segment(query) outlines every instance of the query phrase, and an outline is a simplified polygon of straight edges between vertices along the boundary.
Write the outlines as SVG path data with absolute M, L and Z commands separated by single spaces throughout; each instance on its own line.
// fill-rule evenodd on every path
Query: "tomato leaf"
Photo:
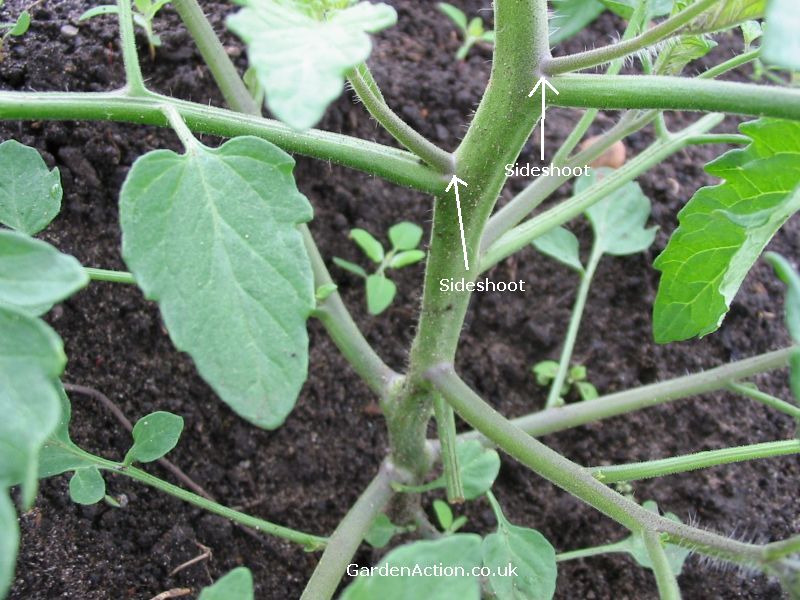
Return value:
M 200 594 L 198 600 L 254 600 L 254 595 L 253 578 L 249 569 L 245 567 L 237 567 L 218 580 L 212 585 L 203 589 Z
M 388 5 L 363 2 L 322 15 L 311 14 L 300 3 L 280 2 L 272 0 L 245 0 L 245 7 L 227 19 L 228 27 L 247 44 L 249 59 L 265 92 L 268 106 L 278 118 L 295 129 L 308 129 L 319 121 L 328 105 L 343 92 L 345 73 L 369 57 L 372 46 L 368 33 L 374 33 L 393 25 L 397 18 L 395 10 Z
M 254 137 L 238 137 L 213 150 L 197 143 L 183 156 L 164 149 L 148 153 L 135 162 L 121 191 L 120 216 L 123 234 L 123 257 L 148 298 L 158 301 L 164 320 L 176 347 L 191 354 L 201 375 L 233 410 L 252 423 L 265 428 L 278 428 L 292 408 L 307 374 L 308 340 L 305 321 L 315 304 L 311 264 L 296 224 L 309 221 L 313 213 L 307 199 L 297 190 L 292 174 L 294 159 L 270 143 Z
M 46 312 L 56 303 L 70 296 L 88 284 L 89 279 L 86 272 L 77 260 L 71 256 L 61 253 L 50 244 L 13 231 L 0 230 L 0 303 L 16 307 L 36 315 Z
M 93 456 L 79 448 L 71 439 L 69 432 L 69 426 L 71 418 L 71 407 L 69 399 L 60 382 L 56 382 L 61 408 L 58 426 L 43 445 L 39 454 L 38 471 L 38 478 L 45 478 L 94 464 Z
M 132 432 L 134 443 L 126 455 L 124 462 L 127 466 L 137 461 L 144 463 L 154 461 L 164 456 L 176 446 L 179 440 L 184 425 L 182 417 L 163 411 L 158 411 L 141 418 L 134 426 Z
M 456 7 L 448 3 L 443 2 L 439 2 L 437 6 L 440 11 L 449 18 L 460 28 L 463 33 L 466 33 L 468 24 L 467 21 L 467 17 L 465 13 Z
M 532 243 L 535 248 L 540 252 L 550 257 L 582 275 L 584 268 L 581 262 L 579 254 L 579 243 L 577 237 L 570 231 L 563 227 L 555 227 L 535 239 Z
M 420 541 L 398 547 L 384 557 L 377 567 L 373 576 L 360 576 L 342 593 L 341 600 L 374 600 L 378 598 L 456 598 L 460 600 L 480 600 L 480 585 L 477 577 L 471 575 L 471 570 L 481 564 L 481 537 L 475 534 L 455 534 L 446 536 L 434 541 Z M 420 575 L 429 572 L 431 576 L 408 575 L 394 576 L 380 576 L 380 568 L 385 565 L 389 567 L 408 568 L 410 572 L 418 568 Z M 440 574 L 433 576 L 434 568 L 439 568 L 439 573 L 457 571 L 461 568 L 466 572 L 466 576 Z
M 44 229 L 60 211 L 62 190 L 58 168 L 49 171 L 39 152 L 14 140 L 8 140 L 0 144 L 0 223 L 27 234 L 32 235 Z
M 731 28 L 746 21 L 763 17 L 767 3 L 766 0 L 724 0 L 716 3 L 696 17 L 683 28 L 680 32 L 697 34 L 716 32 Z M 673 14 L 692 4 L 696 0 L 676 0 Z
M 761 57 L 766 63 L 796 71 L 800 70 L 800 37 L 798 33 L 800 29 L 800 4 L 795 0 L 771 0 L 767 3 L 766 14 L 766 26 L 762 44 Z
M 655 74 L 672 75 L 678 75 L 683 71 L 687 64 L 708 54 L 718 44 L 704 35 L 688 35 L 666 40 L 664 49 L 659 52 L 654 68 Z
M 362 267 L 356 264 L 338 257 L 333 257 L 332 259 L 334 263 L 339 267 L 358 276 L 363 278 L 367 278 L 368 274 Z
M 381 243 L 367 231 L 358 227 L 350 231 L 350 237 L 371 260 L 376 263 L 381 263 L 384 257 L 384 249 Z
M 407 221 L 394 224 L 388 231 L 388 235 L 394 250 L 412 250 L 417 248 L 422 238 L 423 232 L 422 228 L 415 224 Z
M 457 443 L 456 448 L 457 460 L 463 485 L 465 499 L 473 500 L 486 493 L 492 486 L 499 472 L 500 466 L 500 457 L 494 449 L 486 448 L 476 439 Z
M 549 41 L 551 45 L 560 43 L 572 37 L 583 30 L 585 26 L 592 22 L 605 10 L 605 6 L 597 0 L 552 0 L 551 3 L 553 11 L 550 20 L 550 30 Z
M 718 328 L 747 273 L 773 235 L 790 216 L 800 208 L 800 123 L 770 119 L 763 119 L 743 124 L 739 129 L 753 141 L 746 148 L 732 150 L 706 166 L 707 173 L 725 179 L 723 184 L 700 189 L 679 213 L 679 226 L 654 265 L 662 274 L 654 309 L 654 335 L 657 342 L 664 343 L 708 334 Z
M 620 542 L 619 549 L 623 551 L 627 551 L 641 566 L 652 570 L 652 563 L 643 537 L 641 533 L 635 533 Z M 667 544 L 665 548 L 665 552 L 669 566 L 674 575 L 680 575 L 683 565 L 691 552 L 690 549 L 672 544 Z M 642 506 L 651 512 L 658 514 L 659 512 L 657 505 L 654 501 L 649 500 L 644 502 Z M 681 522 L 678 516 L 673 513 L 664 513 L 664 517 L 677 523 Z
M 97 467 L 93 466 L 89 466 L 75 471 L 69 482 L 69 491 L 70 497 L 76 504 L 89 505 L 95 504 L 104 498 L 106 490 L 104 478 Z
M 425 258 L 425 252 L 421 250 L 408 250 L 400 252 L 393 256 L 388 266 L 391 268 L 396 269 L 401 268 L 415 264 L 421 261 Z
M 374 274 L 367 276 L 366 285 L 366 295 L 368 311 L 370 315 L 380 315 L 392 302 L 396 293 L 396 286 L 393 281 L 383 275 Z

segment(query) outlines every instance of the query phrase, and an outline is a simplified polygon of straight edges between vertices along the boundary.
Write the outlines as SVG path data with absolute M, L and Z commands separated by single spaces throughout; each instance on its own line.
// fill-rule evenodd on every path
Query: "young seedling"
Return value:
M 0 61 L 2 61 L 4 54 L 4 48 L 6 40 L 10 37 L 19 37 L 25 34 L 30 27 L 31 21 L 31 16 L 29 10 L 24 10 L 19 13 L 16 20 L 12 22 L 0 22 L 0 32 L 2 35 L 0 38 Z M 4 4 L 6 0 L 0 0 L 0 9 Z
M 585 401 L 594 399 L 599 396 L 597 389 L 591 382 L 587 380 L 588 375 L 586 367 L 580 364 L 573 364 L 569 368 L 564 382 L 559 393 L 560 395 L 560 404 L 563 404 L 565 398 L 573 387 L 581 400 Z M 550 387 L 552 383 L 557 377 L 559 369 L 559 362 L 551 360 L 545 360 L 535 364 L 531 369 L 539 385 L 545 387 Z
M 377 266 L 371 274 L 357 264 L 337 257 L 333 257 L 333 262 L 338 266 L 364 279 L 365 283 L 367 310 L 372 315 L 379 315 L 389 307 L 396 294 L 396 284 L 386 276 L 385 271 L 403 268 L 417 263 L 424 259 L 426 253 L 418 248 L 424 231 L 418 226 L 409 222 L 401 222 L 391 227 L 388 232 L 391 247 L 388 253 L 374 236 L 365 230 L 358 228 L 351 230 L 350 237 L 362 251 Z
M 477 16 L 468 21 L 465 13 L 456 7 L 448 3 L 440 2 L 438 5 L 439 10 L 451 20 L 457 27 L 461 33 L 463 38 L 463 43 L 457 51 L 455 55 L 456 59 L 463 61 L 467 56 L 471 48 L 477 43 L 482 43 L 493 44 L 495 40 L 495 35 L 494 31 L 485 29 L 484 23 L 482 18 Z
M 455 533 L 465 525 L 467 521 L 467 517 L 462 515 L 455 519 L 449 504 L 436 498 L 433 502 L 433 510 L 436 516 L 440 529 L 444 535 L 451 535 Z
M 150 59 L 154 61 L 155 57 L 156 49 L 162 45 L 160 36 L 155 33 L 153 29 L 153 22 L 158 13 L 170 0 L 133 0 L 133 6 L 135 10 L 132 14 L 133 22 L 144 31 L 148 44 Z M 99 16 L 112 14 L 116 15 L 120 14 L 118 5 L 101 5 L 85 11 L 79 18 L 79 21 L 85 21 Z

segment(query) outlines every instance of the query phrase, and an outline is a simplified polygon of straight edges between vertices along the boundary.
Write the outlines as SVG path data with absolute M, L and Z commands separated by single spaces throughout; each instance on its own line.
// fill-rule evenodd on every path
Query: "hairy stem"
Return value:
M 444 174 L 454 173 L 455 168 L 454 157 L 449 153 L 441 149 L 417 132 L 398 116 L 387 104 L 378 90 L 366 64 L 363 63 L 349 72 L 348 79 L 353 89 L 372 117 L 386 129 L 397 141 L 432 167 Z
M 655 532 L 649 531 L 644 531 L 643 536 L 645 547 L 652 566 L 652 570 L 655 576 L 659 595 L 661 600 L 680 600 L 681 596 L 676 577 L 673 572 L 665 551 L 661 535 Z
M 140 96 L 148 93 L 143 78 L 138 57 L 131 6 L 131 0 L 117 0 L 118 16 L 120 31 L 120 41 L 126 78 L 125 93 L 130 96 Z
M 398 474 L 389 462 L 384 462 L 378 473 L 344 517 L 328 540 L 327 547 L 306 586 L 300 600 L 327 600 L 332 598 L 347 567 L 376 517 L 382 512 L 394 493 L 391 484 L 398 478 Z

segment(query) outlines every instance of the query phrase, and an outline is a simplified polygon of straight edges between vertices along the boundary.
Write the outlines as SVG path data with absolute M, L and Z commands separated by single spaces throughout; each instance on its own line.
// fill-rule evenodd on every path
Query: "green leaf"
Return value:
M 453 515 L 452 510 L 447 503 L 439 499 L 435 499 L 433 502 L 433 509 L 440 527 L 444 531 L 449 530 L 453 523 Z
M 346 260 L 337 257 L 333 257 L 333 262 L 338 266 L 343 269 L 363 278 L 367 278 L 368 274 L 362 267 L 356 264 Z
M 118 14 L 118 7 L 115 5 L 102 5 L 90 9 L 81 14 L 78 20 L 83 21 L 99 16 L 110 14 Z
M 764 16 L 766 5 L 766 0 L 726 0 L 716 3 L 696 17 L 681 30 L 685 33 L 711 33 L 731 28 L 746 21 L 760 18 Z M 693 3 L 695 1 L 677 0 L 674 12 Z
M 578 364 L 571 367 L 568 372 L 568 377 L 571 382 L 576 382 L 585 380 L 587 377 L 587 370 L 585 366 Z
M 372 315 L 379 315 L 391 304 L 396 292 L 396 285 L 389 279 L 382 275 L 374 274 L 367 277 L 366 286 L 366 293 L 368 312 Z
M 494 449 L 486 448 L 477 440 L 459 442 L 456 446 L 456 454 L 464 490 L 464 496 L 466 500 L 474 500 L 488 491 L 493 484 L 499 472 L 500 466 L 500 457 Z
M 480 38 L 484 32 L 484 27 L 482 18 L 478 17 L 474 17 L 474 18 L 470 20 L 467 26 L 467 36 L 473 38 Z
M 123 234 L 123 257 L 148 299 L 157 300 L 174 344 L 192 356 L 202 376 L 235 412 L 255 425 L 269 429 L 280 426 L 292 408 L 307 374 L 308 350 L 306 319 L 315 306 L 312 267 L 296 224 L 310 220 L 313 212 L 306 198 L 297 190 L 292 173 L 294 159 L 267 141 L 250 136 L 235 138 L 213 150 L 197 143 L 183 156 L 167 150 L 152 151 L 135 161 L 121 191 L 120 216 Z
M 687 35 L 665 41 L 665 47 L 659 54 L 654 67 L 655 74 L 663 75 L 677 75 L 681 73 L 687 64 L 708 54 L 718 44 L 704 35 Z
M 253 578 L 250 570 L 245 567 L 237 567 L 218 580 L 212 585 L 203 589 L 200 594 L 198 600 L 254 600 L 254 595 Z
M 422 261 L 425 257 L 425 252 L 421 250 L 409 250 L 400 252 L 394 256 L 392 258 L 388 266 L 395 269 L 402 268 Z
M 630 20 L 636 8 L 643 0 L 600 0 L 608 9 L 627 20 Z M 673 0 L 644 0 L 648 4 L 645 21 L 656 17 L 669 14 L 673 9 Z
M 71 418 L 71 407 L 69 399 L 60 381 L 56 381 L 56 385 L 61 407 L 58 426 L 43 445 L 39 454 L 38 467 L 38 477 L 42 479 L 94 464 L 91 455 L 80 448 L 72 441 L 69 432 L 69 426 Z
M 351 231 L 349 236 L 370 259 L 376 263 L 381 263 L 384 258 L 384 249 L 381 243 L 370 233 L 363 229 L 356 228 Z
M 164 456 L 176 446 L 184 426 L 183 418 L 168 412 L 158 411 L 141 418 L 134 426 L 132 432 L 134 443 L 126 455 L 124 462 L 127 466 L 137 461 L 144 463 L 154 461 Z
M 751 20 L 741 24 L 741 29 L 745 47 L 745 51 L 749 50 L 753 42 L 760 38 L 763 34 L 763 30 L 759 21 Z M 769 11 L 769 3 L 768 5 L 767 11 Z
M 582 400 L 587 401 L 595 399 L 599 397 L 599 394 L 596 388 L 592 383 L 584 381 L 577 381 L 575 385 Z
M 13 28 L 8 31 L 7 35 L 12 36 L 21 36 L 25 34 L 28 30 L 30 26 L 31 20 L 30 14 L 27 10 L 23 10 L 18 17 L 16 22 Z
M 71 256 L 61 253 L 49 244 L 14 231 L 0 230 L 0 303 L 16 307 L 37 315 L 46 312 L 56 303 L 70 296 L 89 283 L 89 276 L 77 260 Z
M 572 37 L 583 30 L 588 24 L 592 22 L 605 10 L 605 6 L 597 0 L 552 0 L 551 3 L 553 11 L 550 20 L 550 30 L 549 41 L 551 45 L 560 43 Z
M 0 489 L 0 598 L 5 598 L 14 580 L 14 570 L 19 543 L 19 531 L 17 517 L 12 500 L 7 489 L 3 485 Z
M 768 0 L 766 11 L 766 27 L 761 48 L 761 57 L 766 63 L 776 66 L 794 70 L 800 70 L 800 37 L 798 33 L 800 29 L 800 4 L 795 0 Z
M 415 224 L 407 221 L 393 225 L 387 233 L 392 244 L 393 249 L 398 250 L 411 250 L 417 248 L 422 238 L 423 232 L 422 228 Z
M 641 533 L 635 533 L 620 542 L 620 550 L 626 551 L 632 555 L 639 565 L 652 570 L 652 563 L 643 537 Z M 666 544 L 665 551 L 666 557 L 671 570 L 674 575 L 680 575 L 683 565 L 691 552 L 692 550 L 672 544 Z M 659 512 L 657 505 L 654 501 L 646 501 L 641 505 L 651 512 L 658 514 Z M 675 522 L 680 523 L 679 517 L 673 513 L 664 513 L 664 517 Z
M 619 256 L 633 254 L 644 251 L 651 245 L 655 237 L 657 227 L 645 228 L 651 209 L 650 201 L 636 182 L 630 182 L 587 209 L 586 215 L 590 222 L 595 236 L 595 246 L 601 253 Z M 576 184 L 576 193 L 602 178 L 606 169 L 594 169 L 591 174 L 580 178 Z
M 467 29 L 467 18 L 464 12 L 449 3 L 440 2 L 437 6 L 439 10 L 449 18 L 465 33 Z
M 383 548 L 389 543 L 396 533 L 401 531 L 405 531 L 405 528 L 399 527 L 392 522 L 386 514 L 381 513 L 373 522 L 368 533 L 365 537 L 365 541 L 375 548 Z
M 533 366 L 531 370 L 536 377 L 537 383 L 542 386 L 548 385 L 556 376 L 558 371 L 559 363 L 552 360 L 544 360 L 546 361 L 541 361 Z
M 460 600 L 480 600 L 480 586 L 478 578 L 471 575 L 472 569 L 481 565 L 481 537 L 475 534 L 456 534 L 446 536 L 434 541 L 420 541 L 398 547 L 387 555 L 376 567 L 373 576 L 360 576 L 342 593 L 341 600 L 394 600 L 424 598 L 438 599 L 453 598 Z M 450 572 L 464 570 L 467 576 L 445 576 L 441 572 Z M 387 571 L 395 566 L 400 576 L 390 576 Z
M 337 290 L 338 286 L 333 283 L 328 283 L 322 285 L 317 288 L 315 294 L 315 298 L 318 303 L 322 302 L 328 298 L 332 294 Z
M 573 270 L 581 274 L 585 271 L 581 262 L 579 252 L 579 242 L 576 236 L 570 231 L 563 227 L 555 227 L 535 239 L 532 243 L 535 248 L 540 252 L 552 258 Z
M 386 4 L 372 4 L 365 2 L 327 14 L 324 20 L 317 20 L 306 14 L 300 3 L 276 2 L 269 0 L 245 0 L 245 7 L 227 19 L 228 27 L 247 44 L 250 64 L 254 67 L 266 95 L 269 108 L 281 120 L 296 129 L 306 129 L 313 126 L 321 119 L 327 106 L 342 93 L 346 73 L 369 56 L 372 46 L 368 33 L 374 33 L 395 24 L 397 17 L 395 10 Z
M 84 505 L 92 505 L 102 500 L 105 496 L 106 489 L 104 479 L 98 468 L 94 466 L 90 466 L 75 471 L 69 482 L 69 494 L 73 502 Z
M 704 335 L 718 328 L 747 273 L 775 232 L 800 206 L 800 123 L 767 119 L 741 124 L 741 131 L 753 140 L 745 149 L 732 150 L 708 165 L 707 173 L 725 179 L 723 184 L 700 189 L 679 213 L 679 226 L 654 265 L 662 274 L 654 309 L 654 334 L 657 342 L 664 343 Z
M 27 234 L 32 235 L 44 229 L 60 211 L 62 192 L 58 168 L 49 171 L 39 152 L 14 140 L 8 140 L 0 144 L 0 223 Z
M 505 517 L 496 499 L 490 492 L 487 496 L 498 521 L 497 532 L 486 536 L 482 543 L 483 565 L 492 569 L 492 574 L 488 579 L 490 588 L 497 598 L 505 600 L 548 600 L 554 596 L 557 574 L 556 555 L 553 547 L 543 535 L 535 530 L 511 524 Z M 515 568 L 516 574 L 504 576 L 501 574 L 510 567 Z

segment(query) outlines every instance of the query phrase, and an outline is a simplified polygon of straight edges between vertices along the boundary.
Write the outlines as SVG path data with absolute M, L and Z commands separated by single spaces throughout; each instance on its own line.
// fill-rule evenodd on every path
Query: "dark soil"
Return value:
M 64 338 L 70 361 L 64 380 L 94 387 L 111 397 L 132 420 L 158 408 L 181 414 L 187 423 L 182 441 L 169 457 L 218 498 L 278 523 L 322 534 L 330 533 L 374 473 L 386 449 L 386 434 L 369 390 L 355 376 L 317 323 L 311 322 L 311 372 L 296 408 L 283 427 L 273 432 L 257 430 L 232 414 L 199 378 L 190 360 L 173 349 L 155 307 L 131 287 L 96 283 L 52 312 L 49 320 Z M 150 598 L 170 588 L 200 588 L 239 564 L 253 569 L 259 598 L 297 598 L 319 557 L 276 539 L 256 540 L 224 521 L 124 478 L 109 478 L 109 493 L 128 499 L 124 510 L 102 504 L 87 508 L 70 503 L 65 476 L 43 481 L 35 509 L 21 517 L 22 543 L 12 598 L 20 600 Z M 787 342 L 781 321 L 782 289 L 765 265 L 758 264 L 746 281 L 721 331 L 705 339 L 662 347 L 651 342 L 649 315 L 658 279 L 650 264 L 676 225 L 675 213 L 698 187 L 712 182 L 701 167 L 723 149 L 699 146 L 681 153 L 638 180 L 653 202 L 653 220 L 662 230 L 648 255 L 602 261 L 577 346 L 576 360 L 588 365 L 592 381 L 605 393 L 688 373 L 779 347 Z M 527 250 L 496 268 L 491 277 L 527 279 L 532 291 L 515 296 L 489 294 L 474 298 L 457 365 L 464 378 L 506 415 L 517 416 L 540 407 L 545 395 L 528 371 L 532 363 L 557 356 L 577 282 L 565 269 Z M 178 148 L 170 131 L 121 124 L 9 122 L 0 127 L 0 136 L 35 146 L 61 172 L 65 191 L 63 212 L 43 236 L 87 265 L 121 269 L 116 196 L 133 159 L 152 148 Z M 417 129 L 447 149 L 456 147 L 488 77 L 490 53 L 478 47 L 464 64 L 452 60 L 459 41 L 446 20 L 428 3 L 395 0 L 400 24 L 378 36 L 371 64 L 390 104 Z M 794 436 L 791 419 L 723 392 L 549 436 L 543 441 L 581 464 L 617 463 Z M 634 493 L 701 526 L 745 540 L 766 541 L 785 537 L 800 530 L 796 493 L 800 465 L 792 457 L 724 467 L 637 484 Z M 5 89 L 98 91 L 120 86 L 123 74 L 113 18 L 101 18 L 78 25 L 77 18 L 91 3 L 78 0 L 50 0 L 34 7 L 31 31 L 24 38 L 7 40 L 0 81 Z M 401 218 L 429 224 L 429 199 L 354 171 L 298 157 L 297 182 L 317 210 L 312 229 L 324 255 L 360 259 L 345 234 L 356 225 L 380 234 Z M 622 528 L 505 458 L 495 491 L 512 521 L 540 529 L 559 551 L 621 538 Z M 402 370 L 418 307 L 422 267 L 398 273 L 399 298 L 383 316 L 368 318 L 359 281 L 334 268 L 334 274 L 365 335 L 390 365 Z M 222 104 L 208 72 L 169 6 L 155 24 L 164 42 L 153 61 L 144 58 L 144 71 L 152 88 L 192 100 Z M 637 599 L 655 597 L 653 576 L 625 557 L 611 556 L 566 563 L 559 567 L 558 598 Z M 686 599 L 781 597 L 777 582 L 691 557 L 679 579 Z M 129 436 L 96 401 L 74 394 L 72 435 L 79 444 L 102 455 L 120 458 L 129 445 Z M 321 128 L 392 143 L 347 93 L 329 110 Z M 607 16 L 565 47 L 572 50 L 609 42 L 620 23 Z M 240 67 L 246 63 L 239 43 L 224 31 L 223 19 L 233 6 L 209 2 L 203 3 Z M 466 507 L 469 531 L 489 532 L 495 524 L 487 504 L 481 500 Z M 796 220 L 777 235 L 773 249 L 800 257 Z M 549 136 L 565 136 L 576 113 L 554 109 L 548 123 Z M 788 398 L 785 374 L 758 377 L 760 386 Z M 212 548 L 214 557 L 170 576 L 172 569 L 200 553 L 197 542 Z M 489 1 L 471 0 L 458 3 L 490 20 Z M 652 138 L 648 130 L 631 138 L 628 151 L 639 152 Z M 736 39 L 722 37 L 718 56 L 729 56 Z M 7 1 L 3 17 L 19 12 L 23 0 Z M 365 546 L 355 559 L 364 565 L 376 558 Z M 693 116 L 670 115 L 672 127 L 687 123 Z M 539 150 L 532 144 L 522 158 L 534 162 Z M 614 114 L 603 116 L 598 131 L 612 122 Z M 505 198 L 526 182 L 512 181 Z M 168 479 L 170 474 L 153 465 L 153 472 Z M 586 226 L 575 226 L 586 243 Z

